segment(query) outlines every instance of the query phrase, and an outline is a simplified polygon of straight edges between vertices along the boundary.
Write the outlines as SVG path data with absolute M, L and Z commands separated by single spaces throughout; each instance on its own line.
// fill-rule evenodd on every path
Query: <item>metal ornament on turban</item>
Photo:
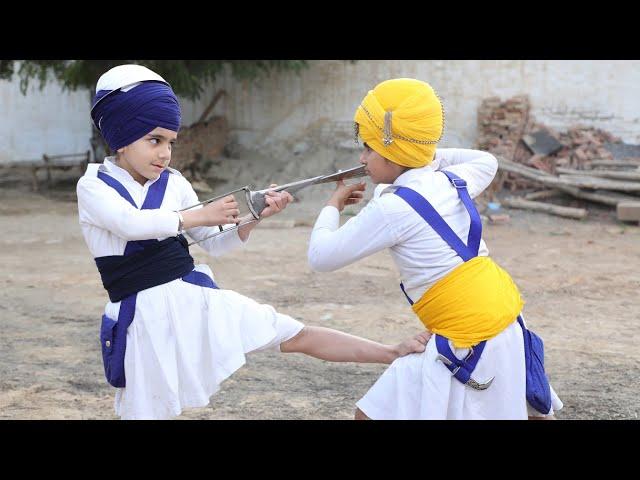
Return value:
M 399 78 L 385 81 L 379 84 L 365 96 L 355 113 L 354 118 L 356 133 L 370 147 L 383 157 L 397 164 L 411 168 L 422 167 L 430 163 L 433 159 L 436 147 L 444 132 L 444 110 L 441 102 L 431 85 L 417 79 Z
M 120 65 L 104 73 L 98 81 L 91 111 L 92 120 L 111 149 L 115 151 L 134 142 L 158 127 L 178 132 L 181 121 L 181 113 L 178 99 L 169 85 L 161 76 L 141 65 Z

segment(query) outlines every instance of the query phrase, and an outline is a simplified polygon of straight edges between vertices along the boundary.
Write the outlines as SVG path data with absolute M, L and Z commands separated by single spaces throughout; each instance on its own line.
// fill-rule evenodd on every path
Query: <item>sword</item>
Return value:
M 272 191 L 278 192 L 283 191 L 294 193 L 310 186 L 366 176 L 365 169 L 365 165 L 355 167 L 330 174 L 313 177 L 289 183 L 275 187 L 255 191 L 248 185 L 232 191 L 213 197 L 180 210 L 178 211 L 183 211 L 187 210 L 216 201 L 229 195 L 239 194 L 244 198 L 250 213 L 250 218 L 249 216 L 232 227 L 224 229 L 219 225 L 219 231 L 200 240 L 189 243 L 189 246 L 199 243 L 205 240 L 227 232 L 235 230 L 244 225 L 257 222 L 260 218 L 261 213 L 266 207 L 266 196 L 267 192 Z
M 250 199 L 249 205 L 259 214 L 266 206 L 266 201 L 265 196 L 268 191 L 274 191 L 278 192 L 286 190 L 289 193 L 295 193 L 309 186 L 365 176 L 365 165 L 354 167 L 343 171 L 341 170 L 335 173 L 326 175 L 319 176 L 282 185 L 272 188 L 265 189 L 257 191 L 252 191 L 249 193 Z

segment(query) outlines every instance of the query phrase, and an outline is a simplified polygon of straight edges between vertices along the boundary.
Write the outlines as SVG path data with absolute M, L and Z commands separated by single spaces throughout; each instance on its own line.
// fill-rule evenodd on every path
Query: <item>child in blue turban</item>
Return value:
M 219 288 L 208 265 L 194 265 L 184 233 L 196 241 L 211 255 L 218 256 L 244 245 L 255 223 L 209 238 L 223 224 L 238 223 L 238 205 L 232 196 L 180 213 L 182 209 L 199 202 L 191 185 L 179 172 L 169 167 L 172 147 L 178 136 L 181 118 L 179 102 L 168 83 L 156 73 L 140 65 L 121 65 L 106 72 L 99 80 L 91 113 L 93 121 L 115 155 L 105 158 L 103 163 L 90 164 L 77 186 L 80 226 L 109 296 L 102 319 L 100 337 L 106 379 L 116 388 L 115 411 L 122 419 L 166 419 L 179 415 L 184 408 L 206 406 L 223 381 L 244 364 L 246 353 L 273 348 L 283 352 L 299 352 L 330 361 L 390 363 L 400 356 L 424 350 L 428 336 L 424 333 L 392 346 L 378 343 L 326 328 L 305 326 L 291 317 L 233 291 Z M 262 218 L 281 212 L 292 199 L 288 192 L 268 192 Z

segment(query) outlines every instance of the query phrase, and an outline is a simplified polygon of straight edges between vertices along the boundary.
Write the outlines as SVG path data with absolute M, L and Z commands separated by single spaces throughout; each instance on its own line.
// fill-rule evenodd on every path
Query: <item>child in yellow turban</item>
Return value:
M 550 386 L 544 370 L 542 340 L 525 326 L 521 313 L 523 301 L 511 277 L 488 256 L 488 249 L 481 237 L 482 225 L 473 201 L 492 181 L 497 171 L 497 161 L 491 154 L 473 149 L 436 148 L 443 135 L 445 119 L 442 103 L 430 85 L 417 79 L 399 78 L 382 82 L 367 94 L 357 108 L 354 116 L 356 135 L 365 144 L 360 160 L 374 184 L 379 184 L 372 200 L 354 217 L 339 227 L 339 216 L 345 205 L 361 201 L 365 184 L 339 185 L 318 217 L 311 236 L 308 254 L 310 266 L 317 271 L 333 271 L 388 247 L 402 279 L 401 289 L 417 316 L 432 334 L 425 351 L 395 360 L 357 405 L 356 418 L 389 419 L 525 419 L 529 417 L 551 418 L 563 404 Z

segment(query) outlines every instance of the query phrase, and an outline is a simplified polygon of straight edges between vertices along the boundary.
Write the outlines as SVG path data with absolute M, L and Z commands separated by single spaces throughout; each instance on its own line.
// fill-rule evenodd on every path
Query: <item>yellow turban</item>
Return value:
M 383 157 L 400 165 L 413 168 L 425 166 L 432 161 L 437 143 L 442 137 L 444 126 L 444 112 L 441 102 L 431 86 L 420 80 L 405 78 L 386 80 L 379 84 L 367 94 L 356 111 L 354 118 L 359 135 L 366 144 Z

